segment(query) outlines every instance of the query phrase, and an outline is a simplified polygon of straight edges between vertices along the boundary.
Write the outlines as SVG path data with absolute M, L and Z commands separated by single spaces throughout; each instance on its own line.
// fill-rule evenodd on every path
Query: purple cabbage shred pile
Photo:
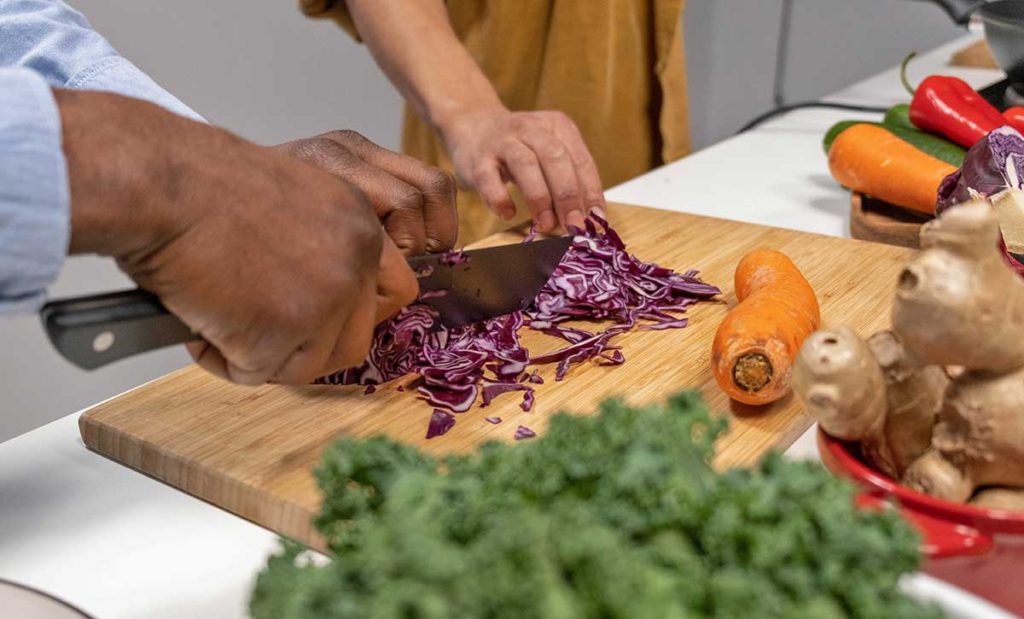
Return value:
M 574 237 L 570 248 L 537 297 L 525 311 L 450 329 L 437 324 L 435 312 L 426 304 L 414 304 L 377 328 L 369 357 L 362 366 L 317 379 L 316 383 L 376 385 L 411 374 L 420 375 L 419 394 L 432 406 L 458 413 L 467 411 L 479 399 L 483 408 L 499 396 L 512 391 L 523 392 L 522 409 L 529 412 L 534 402 L 534 387 L 544 382 L 535 369 L 528 372 L 528 365 L 555 364 L 555 381 L 563 380 L 573 365 L 592 360 L 601 365 L 619 365 L 625 361 L 620 347 L 612 343 L 613 337 L 634 329 L 660 330 L 686 327 L 687 319 L 679 316 L 691 305 L 718 295 L 719 289 L 700 280 L 696 271 L 681 273 L 639 260 L 628 253 L 621 239 L 603 219 L 591 215 L 584 230 L 572 229 Z M 563 340 L 566 344 L 556 351 L 531 357 L 519 341 L 518 330 L 523 326 Z M 566 325 L 567 321 L 610 321 L 611 325 L 592 330 Z M 432 433 L 438 412 L 431 419 Z M 455 251 L 453 260 L 462 256 Z

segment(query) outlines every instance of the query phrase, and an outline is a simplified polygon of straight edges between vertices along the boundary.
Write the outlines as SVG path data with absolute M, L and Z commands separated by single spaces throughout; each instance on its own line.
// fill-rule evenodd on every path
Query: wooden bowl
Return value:
M 855 191 L 851 195 L 850 224 L 850 233 L 853 238 L 862 240 L 901 246 L 915 249 L 919 248 L 919 235 L 922 224 L 929 221 L 932 217 L 904 209 Z

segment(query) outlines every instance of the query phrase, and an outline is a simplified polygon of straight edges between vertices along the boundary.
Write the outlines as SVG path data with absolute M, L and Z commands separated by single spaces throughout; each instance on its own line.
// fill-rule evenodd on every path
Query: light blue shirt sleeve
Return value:
M 35 311 L 45 301 L 45 288 L 55 280 L 66 256 L 69 238 L 70 202 L 66 164 L 62 151 L 60 116 L 50 87 L 108 91 L 149 101 L 181 115 L 202 121 L 201 117 L 159 86 L 129 61 L 121 57 L 103 37 L 94 31 L 83 15 L 59 0 L 0 0 L 0 314 Z
M 60 0 L 0 0 L 0 66 L 22 66 L 36 71 L 55 87 L 75 89 L 108 91 L 149 101 L 176 113 L 198 120 L 202 118 L 172 95 L 161 88 L 150 78 L 129 61 L 119 55 L 106 39 L 94 30 L 84 16 Z
M 61 127 L 56 103 L 49 85 L 38 73 L 25 69 L 0 68 L 0 313 L 33 312 L 43 301 L 46 287 L 56 278 L 66 255 L 69 236 L 69 195 L 66 167 L 61 145 Z

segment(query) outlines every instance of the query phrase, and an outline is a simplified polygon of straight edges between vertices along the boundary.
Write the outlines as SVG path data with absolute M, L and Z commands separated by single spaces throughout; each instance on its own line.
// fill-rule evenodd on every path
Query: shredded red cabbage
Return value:
M 534 391 L 532 388 L 527 390 L 524 394 L 523 400 L 519 407 L 525 412 L 529 412 L 532 408 L 535 400 Z
M 523 398 L 532 397 L 533 388 L 519 382 L 504 380 L 492 380 L 485 377 L 482 382 L 481 397 L 481 407 L 485 407 L 489 405 L 493 399 L 502 394 L 512 391 L 522 391 L 526 392 Z
M 442 264 L 449 266 L 453 266 L 465 263 L 469 261 L 469 257 L 465 253 L 464 248 L 447 252 L 440 257 L 439 262 Z
M 438 409 L 434 409 L 429 422 L 427 431 L 426 438 L 429 439 L 446 434 L 455 424 L 455 418 L 452 413 Z
M 495 424 L 500 424 L 503 420 L 499 417 L 493 417 L 489 416 L 484 418 L 488 423 Z
M 525 426 L 519 425 L 517 428 L 514 437 L 516 441 L 520 440 L 532 438 L 536 436 L 535 432 L 529 428 Z
M 523 391 L 522 410 L 529 411 L 534 404 L 534 385 L 544 384 L 536 369 L 529 373 L 526 366 L 556 362 L 555 381 L 563 380 L 573 365 L 591 360 L 603 365 L 621 365 L 625 360 L 620 347 L 610 343 L 615 336 L 633 329 L 666 329 L 686 327 L 687 319 L 677 315 L 693 304 L 717 295 L 720 289 L 700 281 L 695 270 L 680 274 L 669 269 L 641 261 L 627 253 L 624 243 L 605 220 L 591 215 L 584 230 L 572 229 L 573 242 L 561 262 L 528 310 L 451 329 L 439 325 L 435 311 L 425 304 L 414 304 L 377 329 L 371 352 L 364 365 L 318 379 L 316 383 L 377 385 L 413 373 L 422 377 L 417 391 L 430 405 L 456 412 L 466 412 L 479 397 L 481 406 L 488 406 L 497 396 L 512 391 Z M 532 357 L 519 341 L 517 331 L 524 326 L 564 340 L 568 345 L 554 352 Z M 613 323 L 602 330 L 591 331 L 566 325 L 567 320 L 609 320 Z M 459 252 L 451 252 L 452 261 L 466 258 Z

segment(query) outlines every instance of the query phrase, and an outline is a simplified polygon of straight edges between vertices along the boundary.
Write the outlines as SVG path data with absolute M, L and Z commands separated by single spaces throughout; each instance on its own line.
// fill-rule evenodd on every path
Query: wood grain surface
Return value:
M 971 44 L 953 54 L 950 60 L 950 66 L 990 69 L 998 69 L 1000 68 L 994 57 L 992 52 L 986 40 L 982 39 Z
M 323 543 L 310 522 L 319 509 L 319 495 L 311 472 L 326 444 L 338 435 L 366 436 L 383 433 L 434 453 L 463 452 L 486 440 L 510 441 L 520 423 L 542 433 L 551 414 L 561 410 L 586 414 L 607 396 L 620 395 L 635 403 L 656 402 L 681 389 L 700 389 L 712 409 L 732 417 L 731 429 L 717 446 L 716 467 L 750 466 L 770 449 L 786 449 L 811 423 L 792 396 L 761 410 L 730 404 L 714 383 L 708 362 L 713 334 L 728 307 L 734 304 L 732 277 L 738 258 L 751 249 L 768 246 L 789 254 L 816 289 L 826 325 L 848 324 L 864 334 L 887 327 L 894 279 L 910 252 L 901 248 L 624 205 L 609 205 L 609 215 L 632 253 L 677 270 L 698 268 L 705 279 L 723 289 L 722 301 L 701 304 L 690 310 L 690 327 L 679 330 L 633 332 L 619 337 L 627 362 L 618 368 L 588 364 L 572 369 L 564 382 L 553 382 L 553 366 L 540 368 L 546 384 L 537 386 L 535 407 L 529 414 L 521 411 L 517 394 L 502 395 L 487 409 L 474 408 L 458 417 L 449 434 L 428 441 L 424 439 L 431 408 L 411 391 L 398 392 L 395 387 L 408 379 L 385 385 L 369 396 L 359 387 L 311 386 L 238 387 L 219 381 L 194 367 L 186 368 L 95 407 L 80 417 L 81 434 L 88 448 L 275 531 L 320 549 Z M 524 329 L 523 342 L 534 353 L 553 348 L 555 340 Z M 516 241 L 515 233 L 488 238 L 487 244 Z M 500 416 L 504 421 L 496 426 L 483 421 L 485 416 Z

